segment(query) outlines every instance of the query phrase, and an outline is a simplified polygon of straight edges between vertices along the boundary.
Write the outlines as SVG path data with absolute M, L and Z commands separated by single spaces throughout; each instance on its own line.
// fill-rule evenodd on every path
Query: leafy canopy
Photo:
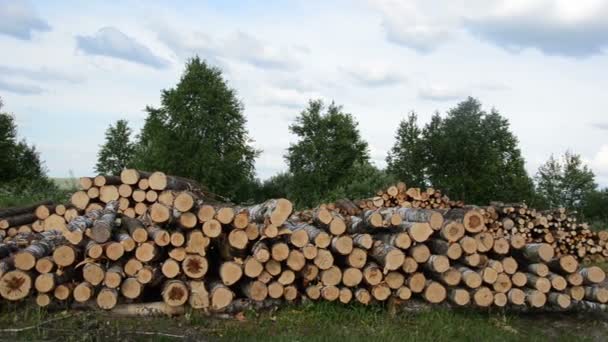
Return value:
M 162 91 L 160 108 L 147 107 L 148 116 L 138 139 L 134 161 L 134 167 L 150 170 L 160 170 L 196 180 L 207 186 L 209 190 L 237 201 L 245 200 L 239 196 L 250 191 L 239 191 L 252 185 L 254 173 L 254 160 L 260 152 L 253 148 L 245 126 L 246 120 L 243 114 L 243 107 L 237 98 L 235 91 L 229 87 L 223 77 L 220 69 L 210 66 L 199 58 L 195 57 L 187 62 L 185 71 L 176 87 Z
M 368 144 L 361 138 L 356 122 L 350 114 L 344 113 L 341 107 L 332 103 L 326 108 L 321 100 L 311 100 L 307 108 L 300 113 L 289 129 L 297 138 L 297 142 L 289 147 L 285 158 L 289 167 L 289 171 L 293 176 L 292 196 L 299 205 L 312 206 L 321 199 L 325 199 L 331 191 L 347 185 L 356 182 L 357 166 L 369 164 Z
M 126 120 L 118 120 L 115 124 L 109 126 L 105 133 L 105 142 L 101 147 L 98 153 L 98 160 L 95 169 L 97 173 L 109 175 L 118 174 L 131 163 L 135 148 L 130 139 L 131 135 L 131 131 Z

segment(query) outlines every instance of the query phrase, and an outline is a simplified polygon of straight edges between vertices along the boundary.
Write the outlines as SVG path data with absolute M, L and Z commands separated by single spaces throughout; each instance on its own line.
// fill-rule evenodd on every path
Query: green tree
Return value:
M 538 171 L 535 178 L 537 191 L 541 200 L 541 206 L 547 208 L 563 207 L 580 210 L 584 207 L 587 197 L 596 189 L 595 176 L 588 166 L 584 165 L 580 156 L 570 152 L 566 152 L 559 160 L 551 156 L 547 162 L 539 167 Z
M 413 112 L 408 115 L 408 118 L 401 121 L 395 137 L 395 142 L 386 159 L 387 163 L 387 171 L 391 174 L 395 175 L 399 180 L 404 181 L 408 185 L 421 187 L 425 185 L 425 171 L 423 156 L 423 146 L 421 137 L 422 131 L 418 126 L 417 121 L 417 115 Z
M 97 173 L 109 175 L 115 175 L 120 174 L 121 170 L 128 166 L 132 161 L 134 153 L 134 145 L 131 141 L 131 131 L 126 120 L 118 120 L 115 124 L 109 126 L 105 133 L 105 142 L 101 147 L 98 153 L 98 160 L 95 169 Z
M 595 228 L 602 229 L 608 229 L 608 211 L 605 209 L 608 208 L 608 188 L 605 188 L 601 190 L 595 190 L 589 193 L 586 197 L 582 211 L 585 220 L 589 220 Z
M 444 119 L 436 113 L 422 131 L 422 151 L 424 163 L 430 184 L 445 191 L 452 197 L 472 203 L 484 204 L 492 200 L 507 201 L 531 200 L 533 191 L 533 183 L 524 168 L 524 160 L 518 147 L 518 141 L 509 128 L 508 120 L 493 108 L 489 113 L 481 109 L 481 102 L 470 97 L 448 111 Z
M 321 199 L 326 198 L 331 191 L 354 181 L 356 174 L 355 166 L 369 164 L 368 146 L 366 142 L 362 140 L 356 123 L 351 114 L 342 112 L 342 107 L 332 103 L 326 108 L 321 100 L 311 100 L 306 109 L 299 114 L 294 123 L 289 128 L 291 133 L 297 136 L 298 141 L 290 146 L 285 157 L 289 167 L 289 171 L 293 176 L 292 195 L 297 204 L 303 206 L 312 206 Z
M 65 200 L 64 196 L 60 193 L 55 185 L 46 175 L 46 169 L 35 146 L 27 144 L 25 140 L 18 141 L 17 134 L 17 127 L 13 115 L 2 111 L 3 104 L 0 98 L 0 207 L 6 206 L 21 205 L 43 199 L 48 199 Z
M 252 147 L 246 128 L 246 120 L 243 114 L 243 107 L 237 98 L 236 92 L 227 85 L 220 70 L 195 57 L 187 62 L 185 71 L 177 85 L 173 88 L 162 91 L 160 108 L 147 107 L 148 117 L 139 136 L 134 163 L 136 167 L 149 170 L 158 170 L 196 180 L 207 186 L 209 190 L 237 201 L 244 200 L 241 190 L 250 186 L 254 178 L 254 162 L 259 152 Z

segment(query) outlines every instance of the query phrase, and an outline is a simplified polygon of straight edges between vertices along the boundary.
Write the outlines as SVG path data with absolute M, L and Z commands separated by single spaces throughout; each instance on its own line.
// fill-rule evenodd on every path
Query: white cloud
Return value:
M 30 40 L 34 32 L 46 32 L 51 30 L 50 25 L 44 20 L 39 17 L 36 12 L 27 1 L 22 1 L 0 0 L 0 34 L 8 35 L 21 40 Z
M 399 84 L 407 81 L 407 77 L 401 72 L 399 67 L 392 65 L 388 65 L 380 63 L 369 63 L 367 64 L 363 64 L 341 68 L 343 72 L 347 74 L 352 80 L 364 86 L 371 87 L 389 86 Z
M 601 146 L 599 150 L 595 155 L 593 159 L 589 163 L 589 164 L 593 170 L 596 175 L 599 184 L 606 186 L 608 186 L 608 144 L 606 144 Z
M 436 101 L 458 101 L 463 100 L 470 95 L 468 91 L 462 89 L 449 87 L 440 85 L 432 85 L 430 86 L 421 88 L 418 93 L 418 97 L 423 100 Z
M 38 86 L 34 85 L 16 82 L 8 80 L 4 80 L 0 79 L 0 90 L 2 90 L 13 93 L 21 95 L 35 95 L 43 93 L 44 89 Z
M 169 61 L 154 54 L 150 49 L 133 38 L 113 27 L 103 27 L 92 36 L 86 36 L 80 35 L 76 36 L 77 45 L 80 50 L 90 55 L 96 55 L 116 58 L 153 67 L 159 69 L 169 67 Z
M 484 40 L 488 41 L 510 51 L 517 52 L 529 48 L 535 48 L 548 55 L 557 55 L 573 57 L 583 57 L 600 54 L 608 45 L 608 2 L 599 0 L 581 0 L 577 1 L 563 0 L 549 0 L 515 1 L 500 1 L 491 13 L 477 17 L 468 18 L 465 22 L 465 26 L 470 32 Z
M 14 76 L 36 81 L 61 81 L 73 83 L 78 83 L 84 81 L 84 78 L 71 72 L 64 72 L 59 70 L 55 70 L 48 67 L 30 68 L 20 67 L 14 66 L 0 65 L 0 74 L 7 76 Z
M 382 24 L 385 30 L 387 38 L 389 42 L 410 48 L 422 53 L 428 53 L 432 51 L 439 45 L 447 41 L 450 37 L 451 27 L 447 26 L 443 21 L 436 20 L 422 11 L 416 2 L 412 2 L 388 0 L 379 0 L 372 3 L 379 8 L 383 16 L 382 20 Z

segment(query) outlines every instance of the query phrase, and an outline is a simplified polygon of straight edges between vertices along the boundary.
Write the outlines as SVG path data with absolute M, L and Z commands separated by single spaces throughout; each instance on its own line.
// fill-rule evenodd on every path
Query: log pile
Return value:
M 542 211 L 531 208 L 524 204 L 506 204 L 494 201 L 490 206 L 480 208 L 484 215 L 486 225 L 496 238 L 517 236 L 524 239 L 526 243 L 546 243 L 554 247 L 556 256 L 567 255 L 573 255 L 579 259 L 587 261 L 604 261 L 604 257 L 608 257 L 608 249 L 606 245 L 608 241 L 608 231 L 593 232 L 587 223 L 577 221 L 576 212 L 569 212 L 564 208 Z
M 127 169 L 119 176 L 101 176 L 81 179 L 82 190 L 74 193 L 68 205 L 40 204 L 27 208 L 0 210 L 5 234 L 0 247 L 0 295 L 4 300 L 17 301 L 32 297 L 39 306 L 64 303 L 93 304 L 102 309 L 110 310 L 122 304 L 162 301 L 166 307 L 179 308 L 184 306 L 211 311 L 229 311 L 244 299 L 262 303 L 267 300 L 289 302 L 301 300 L 369 303 L 390 301 L 398 303 L 417 298 L 432 304 L 447 303 L 454 306 L 529 308 L 580 308 L 602 310 L 608 302 L 608 289 L 604 283 L 606 273 L 596 266 L 580 267 L 578 249 L 571 249 L 569 240 L 586 245 L 595 236 L 577 223 L 552 212 L 538 214 L 531 209 L 495 203 L 487 207 L 474 207 L 450 200 L 438 190 L 409 188 L 400 183 L 361 201 L 342 200 L 295 212 L 291 202 L 285 199 L 271 199 L 257 205 L 243 206 L 220 202 L 191 181 L 178 177 Z M 546 227 L 556 239 L 547 241 L 545 231 L 536 226 Z M 559 232 L 582 232 L 577 236 L 563 237 Z

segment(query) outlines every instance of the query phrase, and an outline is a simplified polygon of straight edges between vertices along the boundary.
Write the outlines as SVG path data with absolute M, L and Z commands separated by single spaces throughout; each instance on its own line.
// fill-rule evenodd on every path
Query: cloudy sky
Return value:
M 174 1 L 168 2 L 132 1 L 113 2 L 113 7 L 102 1 L 0 1 L 0 95 L 7 110 L 16 115 L 20 135 L 39 148 L 52 177 L 91 174 L 106 127 L 119 118 L 127 118 L 136 132 L 143 125 L 145 105 L 158 106 L 161 89 L 175 85 L 187 59 L 196 54 L 222 69 L 244 104 L 251 137 L 263 152 L 257 163 L 257 174 L 264 179 L 286 167 L 282 156 L 294 137 L 288 133 L 288 125 L 311 97 L 333 100 L 358 119 L 363 137 L 368 141 L 373 160 L 381 168 L 399 122 L 411 110 L 418 112 L 421 125 L 436 111 L 444 112 L 469 95 L 478 98 L 487 109 L 494 107 L 509 119 L 532 174 L 551 155 L 570 150 L 581 154 L 596 173 L 599 184 L 608 185 L 608 1 L 598 0 L 509 0 L 392 1 L 388 0 L 318 1 L 240 1 Z

